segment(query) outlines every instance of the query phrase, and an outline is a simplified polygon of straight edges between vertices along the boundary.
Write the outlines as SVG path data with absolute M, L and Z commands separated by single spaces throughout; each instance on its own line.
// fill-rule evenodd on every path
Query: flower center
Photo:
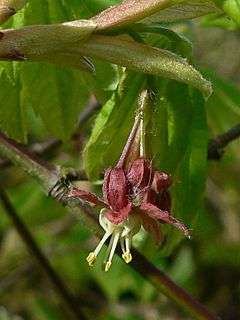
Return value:
M 103 266 L 105 271 L 109 270 L 112 264 L 112 260 L 118 243 L 120 241 L 122 252 L 122 257 L 126 263 L 130 263 L 132 259 L 132 256 L 130 251 L 132 242 L 132 238 L 135 234 L 139 232 L 141 226 L 141 222 L 139 216 L 133 213 L 125 220 L 119 224 L 113 224 L 105 217 L 106 209 L 102 209 L 99 218 L 99 222 L 105 231 L 105 233 L 94 251 L 90 253 L 86 259 L 89 265 L 89 266 L 93 266 L 96 261 L 97 257 L 103 246 L 106 241 L 110 238 L 105 260 Z

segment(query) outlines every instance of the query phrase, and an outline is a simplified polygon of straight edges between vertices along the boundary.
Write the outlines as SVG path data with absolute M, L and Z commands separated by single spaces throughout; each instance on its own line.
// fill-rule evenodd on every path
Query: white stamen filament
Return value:
M 120 240 L 121 249 L 124 255 L 125 251 L 126 253 L 125 244 L 125 240 L 122 236 Z
M 120 234 L 120 232 L 115 232 L 117 233 L 113 233 L 109 246 L 110 252 L 107 257 L 107 261 L 106 261 L 104 269 L 106 272 L 109 271 L 110 268 L 112 263 L 113 256 L 115 252 L 119 238 Z
M 96 261 L 98 255 L 103 246 L 109 237 L 111 237 L 106 254 L 106 259 L 104 263 L 104 270 L 107 271 L 111 268 L 112 261 L 117 245 L 119 239 L 122 251 L 123 252 L 122 257 L 126 263 L 130 263 L 132 259 L 132 256 L 130 252 L 131 247 L 132 237 L 139 231 L 141 224 L 139 218 L 133 214 L 127 219 L 123 222 L 119 224 L 113 224 L 107 219 L 105 215 L 105 211 L 101 211 L 99 218 L 99 222 L 105 231 L 105 233 L 101 240 L 94 251 L 90 253 L 86 259 L 89 265 L 89 266 L 93 266 Z
M 99 253 L 102 247 L 111 234 L 110 232 L 106 232 L 103 237 L 94 251 L 95 255 L 97 256 Z
M 101 240 L 94 251 L 90 253 L 86 259 L 89 265 L 89 266 L 93 266 L 96 261 L 96 259 L 102 247 L 111 234 L 110 232 L 106 232 Z

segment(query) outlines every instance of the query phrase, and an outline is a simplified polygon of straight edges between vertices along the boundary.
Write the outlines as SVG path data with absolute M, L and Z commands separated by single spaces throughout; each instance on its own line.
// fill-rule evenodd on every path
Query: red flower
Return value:
M 110 238 L 109 246 L 107 252 L 107 258 L 105 262 L 105 271 L 109 270 L 118 241 L 120 241 L 121 247 L 123 252 L 122 256 L 127 264 L 133 259 L 130 252 L 132 238 L 140 229 L 142 225 L 147 231 L 153 235 L 158 244 L 161 239 L 161 235 L 158 222 L 172 225 L 184 233 L 186 237 L 190 237 L 190 233 L 187 227 L 171 215 L 171 201 L 168 189 L 172 183 L 172 179 L 167 173 L 160 171 L 155 171 L 151 161 L 140 155 L 139 158 L 132 160 L 132 155 L 136 153 L 130 151 L 144 149 L 140 141 L 140 149 L 139 146 L 139 131 L 142 127 L 143 116 L 140 112 L 136 117 L 134 125 L 128 139 L 118 163 L 116 167 L 110 168 L 105 172 L 103 188 L 103 199 L 102 199 L 91 193 L 80 190 L 73 186 L 69 190 L 68 197 L 81 199 L 102 207 L 99 217 L 99 221 L 105 232 L 104 236 L 94 251 L 90 253 L 87 259 L 90 266 L 93 265 L 104 243 Z
M 139 158 L 132 162 L 128 170 L 117 167 L 108 169 L 105 174 L 103 189 L 104 201 L 91 193 L 80 190 L 78 188 L 72 187 L 67 197 L 82 199 L 104 208 L 101 212 L 99 220 L 101 225 L 105 229 L 105 234 L 94 252 L 90 253 L 87 259 L 90 265 L 93 265 L 101 248 L 108 238 L 111 236 L 107 259 L 105 263 L 105 271 L 109 270 L 118 241 L 120 240 L 124 260 L 129 263 L 132 258 L 130 251 L 132 238 L 139 230 L 142 224 L 146 231 L 152 233 L 158 243 L 161 239 L 158 222 L 170 224 L 182 231 L 185 235 L 189 237 L 190 233 L 186 226 L 171 215 L 170 210 L 170 196 L 167 190 L 171 184 L 171 179 L 169 175 L 163 172 L 155 171 L 153 169 L 151 161 L 147 159 Z

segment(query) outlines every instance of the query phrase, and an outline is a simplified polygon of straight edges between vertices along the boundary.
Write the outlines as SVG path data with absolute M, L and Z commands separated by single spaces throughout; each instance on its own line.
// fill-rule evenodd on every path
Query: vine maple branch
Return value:
M 208 149 L 208 159 L 211 160 L 220 160 L 224 152 L 224 149 L 227 145 L 240 137 L 240 124 L 237 124 L 237 125 L 231 128 L 227 131 L 224 133 L 219 135 L 215 138 L 210 140 L 209 142 Z

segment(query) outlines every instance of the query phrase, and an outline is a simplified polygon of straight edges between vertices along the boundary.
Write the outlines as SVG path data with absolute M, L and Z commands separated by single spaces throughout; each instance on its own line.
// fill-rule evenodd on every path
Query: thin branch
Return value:
M 144 277 L 150 281 L 157 289 L 181 306 L 191 314 L 195 319 L 207 320 L 220 320 L 220 318 L 214 314 L 198 301 L 183 289 L 174 282 L 164 273 L 152 264 L 140 253 L 134 249 L 133 254 L 134 258 L 131 265 L 134 269 Z
M 143 256 L 134 249 L 134 260 L 130 267 L 132 267 L 145 278 L 151 282 L 158 290 L 167 296 L 191 314 L 195 319 L 202 320 L 215 320 L 219 319 L 216 315 L 212 313 L 204 306 L 196 300 L 183 289 L 176 284 L 167 276 L 161 271 L 153 265 Z M 0 154 L 9 158 L 24 169 L 37 178 L 39 174 L 37 170 L 32 170 L 32 158 L 28 159 L 28 155 L 24 153 L 23 149 L 16 150 L 16 143 L 11 144 L 8 138 L 1 136 L 0 143 Z M 102 237 L 102 231 L 97 222 L 97 218 L 93 208 L 92 208 L 86 204 L 79 203 L 77 204 L 71 201 L 66 203 L 69 208 L 83 218 L 85 225 L 91 228 L 97 236 Z M 42 180 L 45 191 L 49 191 L 53 187 L 51 179 L 52 174 L 56 172 L 55 168 L 53 171 L 47 170 L 50 178 L 48 185 L 45 180 Z M 46 171 L 46 167 L 42 164 L 43 168 L 41 169 Z M 22 162 L 21 157 L 26 160 Z M 61 179 L 59 175 L 57 179 Z
M 69 291 L 60 277 L 54 268 L 53 268 L 48 260 L 41 250 L 31 233 L 21 219 L 13 206 L 4 190 L 0 189 L 0 199 L 4 208 L 6 213 L 11 220 L 20 236 L 28 249 L 32 254 L 43 269 L 51 282 L 55 286 L 56 290 L 68 307 L 74 318 L 81 320 L 87 319 L 84 314 L 80 308 L 80 301 L 75 301 L 75 299 Z
M 237 139 L 240 138 L 240 124 L 237 124 L 237 125 L 229 129 L 229 130 L 213 139 L 212 138 L 209 142 L 208 149 L 208 159 L 211 160 L 220 160 L 224 152 L 224 149 L 228 144 Z

